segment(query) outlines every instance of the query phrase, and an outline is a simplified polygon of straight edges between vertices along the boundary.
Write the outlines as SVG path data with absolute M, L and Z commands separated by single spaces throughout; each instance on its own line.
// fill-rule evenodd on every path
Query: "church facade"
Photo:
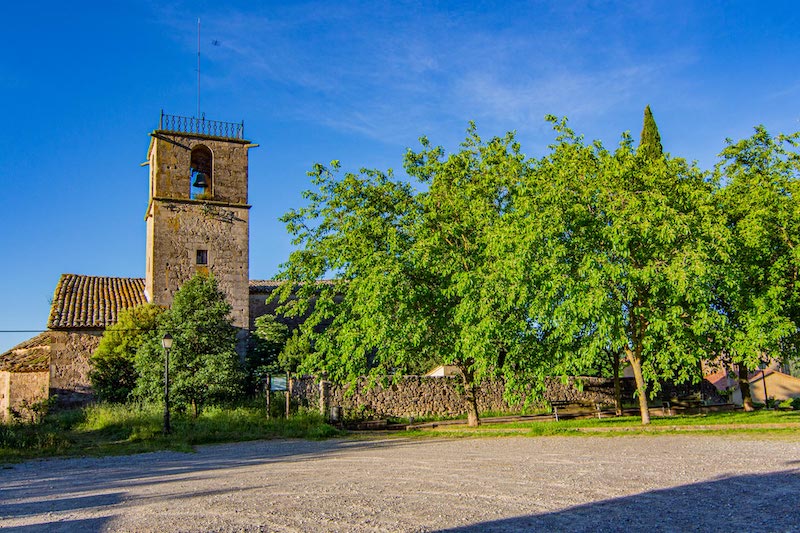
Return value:
M 82 403 L 91 398 L 89 359 L 106 327 L 115 323 L 121 310 L 149 302 L 168 307 L 179 287 L 197 273 L 212 273 L 232 307 L 231 320 L 239 330 L 238 350 L 243 357 L 249 330 L 253 329 L 255 318 L 275 309 L 268 302 L 270 294 L 280 283 L 270 280 L 249 280 L 248 150 L 257 146 L 244 138 L 243 124 L 169 115 L 162 112 L 158 128 L 151 132 L 146 164 L 149 168 L 149 199 L 145 214 L 146 230 L 145 278 L 123 278 L 70 274 L 61 275 L 55 290 L 46 331 L 0 355 L 0 417 L 7 418 L 13 409 L 56 395 L 61 404 Z

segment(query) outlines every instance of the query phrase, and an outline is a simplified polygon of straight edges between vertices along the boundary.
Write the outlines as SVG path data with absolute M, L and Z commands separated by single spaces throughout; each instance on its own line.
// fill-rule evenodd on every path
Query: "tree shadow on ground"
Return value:
M 473 524 L 440 531 L 456 533 L 529 531 L 609 532 L 635 531 L 662 532 L 704 531 L 743 531 L 788 532 L 800 531 L 800 469 L 774 473 L 733 476 L 590 503 L 553 512 L 528 515 Z
M 36 515 L 53 511 L 76 510 L 117 504 L 106 499 L 113 494 L 84 497 L 83 492 L 124 491 L 133 487 L 165 483 L 186 476 L 199 480 L 212 477 L 215 470 L 245 468 L 261 464 L 304 462 L 364 448 L 397 448 L 414 444 L 414 441 L 399 439 L 366 440 L 334 439 L 319 441 L 278 439 L 270 440 L 198 446 L 196 453 L 188 453 L 164 451 L 125 456 L 87 457 L 78 458 L 33 460 L 3 468 L 3 482 L 0 488 L 0 519 Z M 235 453 L 226 452 L 229 447 L 235 447 Z M 22 500 L 28 503 L 20 504 L 13 500 Z
M 2 528 L 5 533 L 40 533 L 43 531 L 50 533 L 71 533 L 77 531 L 85 533 L 89 533 L 105 531 L 110 518 L 106 517 L 72 520 L 68 520 L 56 522 L 48 522 L 44 524 L 4 527 Z

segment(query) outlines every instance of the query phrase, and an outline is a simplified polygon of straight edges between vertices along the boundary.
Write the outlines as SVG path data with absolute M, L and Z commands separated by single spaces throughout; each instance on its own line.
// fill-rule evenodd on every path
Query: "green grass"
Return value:
M 196 419 L 184 414 L 173 414 L 171 435 L 162 434 L 163 410 L 156 406 L 112 405 L 96 405 L 85 408 L 49 415 L 42 423 L 34 425 L 20 424 L 0 425 L 0 464 L 40 457 L 96 455 L 119 455 L 164 450 L 191 451 L 193 445 L 275 438 L 323 439 L 347 434 L 325 423 L 317 412 L 304 412 L 287 419 L 265 419 L 262 406 L 209 407 Z M 639 417 L 592 418 L 555 421 L 551 419 L 497 424 L 485 423 L 477 429 L 459 425 L 394 433 L 400 437 L 423 438 L 440 438 L 572 435 L 612 436 L 660 433 L 697 433 L 732 434 L 762 438 L 800 438 L 799 427 L 773 428 L 766 424 L 800 424 L 800 411 L 762 410 L 750 413 L 740 411 L 653 418 L 650 426 L 642 426 Z M 352 438 L 372 438 L 363 435 Z
M 163 435 L 163 410 L 156 406 L 108 405 L 97 405 L 50 415 L 40 425 L 20 424 L 0 425 L 0 462 L 5 463 L 39 457 L 95 455 L 118 455 L 162 450 L 191 451 L 193 446 L 199 444 L 242 441 L 272 438 L 293 438 L 322 439 L 342 434 L 340 431 L 325 423 L 319 414 L 311 412 L 300 413 L 287 419 L 265 419 L 263 408 L 244 406 L 223 408 L 209 406 L 196 420 L 188 415 L 173 413 L 171 420 L 172 431 L 170 435 Z
M 800 411 L 768 411 L 764 410 L 750 413 L 739 411 L 665 417 L 652 417 L 650 426 L 643 426 L 639 417 L 628 416 L 598 419 L 594 418 L 559 420 L 524 421 L 494 424 L 486 422 L 477 428 L 469 428 L 465 426 L 442 426 L 431 429 L 423 429 L 406 432 L 405 436 L 421 438 L 441 436 L 454 437 L 535 436 L 580 436 L 611 436 L 662 433 L 682 433 L 687 432 L 751 434 L 800 437 L 800 429 L 793 427 L 784 428 L 760 427 L 770 424 L 800 424 Z

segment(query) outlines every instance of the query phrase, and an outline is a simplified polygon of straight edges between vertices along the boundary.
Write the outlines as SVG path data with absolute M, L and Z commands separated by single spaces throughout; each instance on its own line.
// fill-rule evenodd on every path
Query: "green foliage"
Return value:
M 771 358 L 777 360 L 797 359 L 798 353 L 800 314 L 800 246 L 800 154 L 798 150 L 798 135 L 772 137 L 763 126 L 759 126 L 752 137 L 736 142 L 728 140 L 728 145 L 721 154 L 722 160 L 716 167 L 716 177 L 726 185 L 718 191 L 717 197 L 727 216 L 726 223 L 733 237 L 732 260 L 718 286 L 718 307 L 726 319 L 726 328 L 720 331 L 718 341 L 729 362 L 742 365 L 751 370 Z
M 512 209 L 513 192 L 528 170 L 513 134 L 483 142 L 472 125 L 459 152 L 446 156 L 444 150 L 421 138 L 422 150 L 406 152 L 404 169 L 421 187 L 421 192 L 387 172 L 364 170 L 339 177 L 339 163 L 335 160 L 328 168 L 318 164 L 310 174 L 315 189 L 307 191 L 308 206 L 288 212 L 282 219 L 299 247 L 284 266 L 283 277 L 296 283 L 284 286 L 283 295 L 287 299 L 293 287 L 295 297 L 286 303 L 282 312 L 299 317 L 310 312 L 297 340 L 315 348 L 300 367 L 308 372 L 325 372 L 336 381 L 353 381 L 365 373 L 379 376 L 426 371 L 432 363 L 459 365 L 466 378 L 467 392 L 483 378 L 498 373 L 504 366 L 508 352 L 522 352 L 527 328 L 525 311 L 506 303 L 506 276 L 497 271 L 504 249 L 494 245 L 502 217 Z M 318 284 L 318 279 L 333 275 L 332 283 Z
M 135 386 L 138 375 L 134 366 L 135 355 L 138 349 L 157 328 L 159 318 L 164 311 L 161 307 L 151 304 L 145 304 L 120 311 L 117 323 L 105 329 L 102 339 L 90 360 L 92 367 L 89 375 L 95 396 L 101 401 L 124 402 L 128 400 Z
M 164 334 L 169 333 L 173 336 L 173 346 L 169 353 L 170 359 L 170 401 L 178 410 L 190 407 L 196 417 L 204 404 L 229 400 L 241 394 L 244 375 L 236 352 L 237 330 L 232 324 L 229 317 L 231 306 L 226 301 L 213 276 L 198 274 L 183 285 L 175 294 L 172 305 L 159 322 L 159 330 L 141 345 L 135 357 L 135 368 L 139 375 L 135 391 L 136 398 L 146 401 L 158 401 L 163 398 L 164 356 L 161 340 Z
M 644 110 L 643 128 L 640 137 L 640 142 L 638 152 L 647 158 L 658 158 L 663 156 L 663 149 L 659 132 L 654 118 L 649 105 Z
M 287 372 L 296 373 L 302 362 L 313 353 L 308 338 L 301 336 L 298 330 L 292 331 L 274 315 L 262 315 L 255 320 L 256 327 L 252 337 L 247 359 L 247 370 L 250 383 L 250 390 L 254 392 L 258 390 L 268 374 L 279 375 Z
M 13 422 L 18 423 L 29 422 L 33 424 L 38 424 L 42 422 L 45 417 L 56 404 L 58 398 L 56 394 L 52 396 L 31 402 L 24 398 L 17 407 L 9 407 L 9 414 Z
M 338 162 L 314 167 L 307 205 L 282 217 L 299 249 L 291 255 L 282 276 L 291 282 L 282 289 L 288 314 L 311 314 L 299 333 L 315 349 L 301 364 L 303 371 L 328 373 L 335 381 L 352 381 L 367 371 L 374 376 L 405 373 L 433 362 L 458 365 L 465 377 L 465 393 L 487 376 L 503 375 L 511 399 L 523 396 L 534 401 L 546 375 L 596 374 L 623 356 L 634 367 L 643 422 L 647 422 L 646 396 L 657 394 L 661 382 L 682 383 L 701 379 L 701 362 L 725 353 L 749 366 L 769 355 L 792 356 L 798 346 L 800 227 L 795 136 L 772 139 L 760 128 L 752 139 L 730 144 L 713 176 L 682 159 L 664 154 L 658 130 L 648 105 L 638 150 L 627 133 L 613 152 L 597 141 L 589 144 L 552 116 L 557 139 L 542 159 L 526 159 L 512 134 L 483 142 L 472 125 L 459 151 L 449 155 L 423 138 L 421 151 L 407 151 L 404 168 L 414 185 L 374 169 L 340 175 Z M 331 284 L 316 283 L 325 276 L 334 276 Z
M 653 158 L 632 148 L 632 140 L 626 135 L 615 152 L 606 151 L 598 141 L 588 146 L 562 122 L 551 118 L 559 135 L 551 153 L 536 164 L 529 184 L 510 223 L 517 245 L 507 257 L 516 263 L 517 279 L 509 283 L 520 291 L 517 301 L 525 301 L 540 341 L 537 349 L 551 354 L 556 371 L 563 374 L 581 374 L 600 365 L 609 353 L 621 353 L 641 368 L 640 396 L 644 398 L 644 381 L 652 384 L 655 393 L 659 380 L 685 381 L 699 378 L 699 360 L 708 355 L 707 338 L 720 321 L 711 308 L 715 259 L 726 255 L 726 236 L 713 202 L 712 188 L 701 171 L 682 160 L 667 157 Z M 525 372 L 534 365 L 530 363 L 519 365 Z
M 279 354 L 278 359 L 278 366 L 285 371 L 292 373 L 296 373 L 300 368 L 302 364 L 313 352 L 312 347 L 308 338 L 301 335 L 298 330 L 295 330 L 290 337 L 287 338 L 283 348 Z
M 290 329 L 273 315 L 263 315 L 255 319 L 255 329 L 251 338 L 246 361 L 246 367 L 249 384 L 249 389 L 253 392 L 258 389 L 258 385 L 263 382 L 267 374 L 276 374 L 286 371 L 279 358 L 286 344 Z

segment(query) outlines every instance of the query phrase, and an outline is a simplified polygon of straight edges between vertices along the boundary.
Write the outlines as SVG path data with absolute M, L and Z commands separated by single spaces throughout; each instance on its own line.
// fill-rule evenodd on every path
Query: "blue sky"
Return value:
M 403 154 L 422 134 L 452 150 L 463 137 L 468 121 L 474 120 L 484 138 L 515 129 L 527 155 L 544 155 L 553 136 L 543 118 L 547 113 L 568 117 L 574 130 L 613 147 L 626 129 L 638 137 L 644 105 L 651 104 L 666 150 L 711 169 L 726 138 L 743 138 L 759 123 L 776 133 L 800 130 L 800 8 L 793 2 L 294 2 L 4 2 L 0 10 L 0 110 L 0 175 L 2 179 L 0 290 L 0 330 L 43 330 L 53 292 L 60 273 L 144 277 L 147 167 L 140 167 L 160 112 L 196 115 L 196 20 L 201 19 L 202 76 L 201 109 L 209 119 L 245 122 L 245 136 L 262 146 L 250 152 L 251 279 L 271 278 L 290 251 L 289 237 L 276 218 L 299 203 L 312 163 L 340 159 L 345 168 L 400 168 Z M 0 333 L 0 351 L 33 335 L 26 333 Z

